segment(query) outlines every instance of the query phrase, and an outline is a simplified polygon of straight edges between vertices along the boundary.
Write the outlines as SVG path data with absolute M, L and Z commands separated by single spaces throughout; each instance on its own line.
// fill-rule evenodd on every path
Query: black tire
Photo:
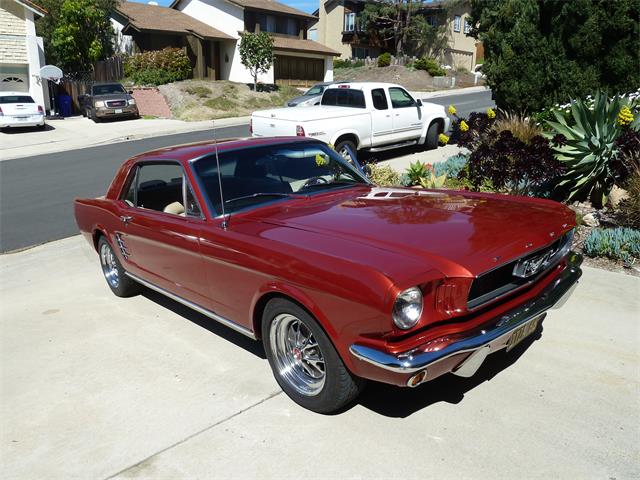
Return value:
M 124 269 L 110 244 L 104 236 L 101 236 L 98 242 L 98 251 L 101 267 L 107 284 L 115 295 L 119 297 L 129 297 L 137 295 L 141 290 L 141 285 L 136 282 L 126 275 Z
M 427 150 L 437 149 L 438 145 L 438 138 L 440 131 L 440 127 L 438 123 L 434 122 L 429 127 L 427 131 L 425 142 L 425 146 Z
M 274 298 L 266 305 L 262 318 L 262 336 L 266 355 L 276 380 L 285 393 L 294 401 L 303 407 L 316 412 L 326 414 L 339 410 L 354 401 L 365 385 L 365 380 L 354 376 L 348 371 L 327 335 L 312 316 L 297 304 L 283 298 Z M 300 364 L 304 361 L 296 357 L 295 350 L 301 357 L 305 355 L 302 351 L 312 345 L 317 345 L 308 351 L 323 359 L 324 381 L 317 392 L 303 394 L 288 377 L 294 369 L 287 370 L 286 375 L 281 367 L 283 357 L 278 355 L 274 350 L 278 350 L 276 338 L 281 338 L 278 333 L 282 327 L 283 318 L 293 317 L 301 322 L 306 332 L 310 334 L 306 340 L 312 339 L 306 347 L 294 348 L 290 353 L 289 357 L 294 357 Z M 306 375 L 309 379 L 313 380 L 310 375 Z
M 346 158 L 342 151 L 345 146 L 351 149 L 355 156 L 357 153 L 356 146 L 354 142 L 350 140 L 340 140 L 335 146 L 335 150 L 342 156 Z
M 87 117 L 91 119 L 94 123 L 100 123 L 100 120 L 95 113 L 95 111 L 89 108 L 87 110 Z

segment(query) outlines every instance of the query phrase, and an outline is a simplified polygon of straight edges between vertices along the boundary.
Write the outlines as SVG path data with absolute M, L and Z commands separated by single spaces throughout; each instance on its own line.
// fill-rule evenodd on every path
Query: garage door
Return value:
M 29 92 L 28 76 L 23 74 L 4 74 L 0 76 L 0 91 L 10 91 Z
M 277 84 L 307 86 L 324 80 L 324 60 L 320 59 L 297 57 L 292 56 L 276 55 L 274 61 L 274 79 Z

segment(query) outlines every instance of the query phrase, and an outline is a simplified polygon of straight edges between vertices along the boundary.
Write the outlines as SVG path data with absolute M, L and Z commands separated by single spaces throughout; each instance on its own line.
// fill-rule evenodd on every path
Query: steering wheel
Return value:
M 304 185 L 300 188 L 300 190 L 316 185 L 329 183 L 329 181 L 325 178 L 321 176 L 315 176 L 306 181 Z

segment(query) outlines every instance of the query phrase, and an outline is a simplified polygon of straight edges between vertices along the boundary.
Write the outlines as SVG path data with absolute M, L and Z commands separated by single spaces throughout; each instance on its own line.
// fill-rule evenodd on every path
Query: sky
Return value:
M 319 4 L 319 0 L 278 0 L 280 2 L 303 11 L 308 13 L 312 13 L 318 8 Z M 159 5 L 163 6 L 167 6 L 172 3 L 173 0 L 155 0 Z M 131 1 L 135 1 L 139 3 L 148 3 L 148 0 L 129 0 Z

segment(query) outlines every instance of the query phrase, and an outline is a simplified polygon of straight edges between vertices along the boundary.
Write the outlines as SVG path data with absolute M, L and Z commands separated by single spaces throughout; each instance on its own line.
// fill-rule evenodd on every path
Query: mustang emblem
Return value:
M 516 264 L 513 271 L 513 275 L 522 278 L 527 278 L 540 272 L 547 264 L 553 253 L 551 250 L 536 256 L 521 260 Z

